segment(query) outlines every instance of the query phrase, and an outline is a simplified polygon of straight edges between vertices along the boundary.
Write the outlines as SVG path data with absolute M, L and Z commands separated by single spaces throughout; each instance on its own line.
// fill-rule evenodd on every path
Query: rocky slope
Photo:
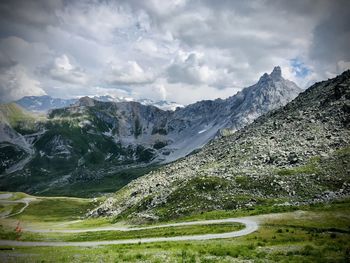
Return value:
M 231 135 L 212 141 L 199 152 L 161 168 L 133 181 L 95 210 L 91 211 L 90 216 L 123 216 L 159 219 L 169 218 L 196 212 L 223 209 L 247 208 L 264 204 L 283 205 L 318 202 L 349 195 L 350 191 L 350 78 L 350 70 L 333 79 L 317 83 L 301 94 L 294 100 L 281 109 L 273 111 L 259 118 L 252 124 Z
M 176 110 L 164 125 L 163 130 L 172 143 L 164 147 L 164 151 L 167 150 L 169 154 L 165 158 L 165 162 L 170 162 L 182 157 L 203 146 L 220 133 L 226 134 L 231 133 L 245 126 L 261 115 L 273 109 L 277 109 L 293 99 L 302 91 L 296 84 L 283 78 L 280 67 L 275 67 L 270 74 L 265 73 L 256 84 L 246 88 L 233 96 L 223 100 L 222 99 L 201 101 Z
M 27 138 L 13 128 L 20 125 L 22 128 L 22 130 L 31 129 L 35 124 L 35 120 L 34 116 L 20 108 L 17 104 L 12 103 L 10 104 L 0 105 L 0 173 L 9 173 L 23 168 L 25 164 L 29 162 L 31 157 L 34 152 L 32 145 L 33 138 Z
M 51 110 L 46 118 L 29 127 L 24 127 L 22 122 L 15 123 L 11 129 L 30 146 L 30 152 L 26 151 L 30 158 L 23 157 L 27 161 L 16 166 L 17 159 L 12 157 L 21 155 L 9 152 L 7 148 L 1 148 L 0 153 L 15 169 L 4 168 L 0 184 L 2 190 L 18 190 L 33 193 L 37 193 L 81 182 L 103 180 L 104 176 L 115 177 L 114 181 L 121 180 L 117 175 L 121 170 L 138 167 L 170 162 L 185 156 L 209 142 L 221 131 L 226 134 L 242 127 L 249 123 L 255 118 L 272 109 L 278 108 L 294 98 L 301 91 L 295 84 L 282 78 L 280 68 L 276 67 L 271 74 L 263 74 L 258 83 L 225 100 L 201 101 L 183 108 L 178 108 L 174 111 L 164 111 L 151 105 L 144 105 L 134 101 L 110 102 L 107 97 L 101 101 L 86 97 L 81 98 L 68 107 Z

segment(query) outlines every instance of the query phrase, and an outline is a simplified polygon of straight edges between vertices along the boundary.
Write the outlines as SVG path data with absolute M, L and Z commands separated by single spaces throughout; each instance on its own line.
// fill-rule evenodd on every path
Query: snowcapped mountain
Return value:
M 79 98 L 66 99 L 56 98 L 52 98 L 51 96 L 46 95 L 42 96 L 27 96 L 20 99 L 15 102 L 23 108 L 28 111 L 35 112 L 48 112 L 49 110 L 67 107 L 77 102 Z M 132 98 L 128 97 L 115 97 L 108 95 L 101 96 L 94 96 L 90 98 L 98 101 L 107 102 L 124 102 L 135 101 L 140 103 L 144 105 L 152 105 L 160 109 L 165 110 L 169 110 L 174 111 L 178 107 L 184 107 L 184 106 L 175 102 L 171 102 L 164 100 L 159 101 L 155 101 L 148 99 L 142 99 L 136 100 Z
M 155 101 L 147 99 L 141 99 L 136 101 L 144 105 L 151 105 L 163 110 L 167 110 L 174 111 L 178 108 L 182 108 L 185 106 L 172 101 L 161 100 L 159 101 Z
M 177 107 L 181 108 L 185 106 L 172 101 L 160 100 L 161 101 L 156 101 L 149 99 L 134 99 L 130 97 L 113 97 L 109 95 L 104 95 L 106 96 L 97 96 L 91 97 L 94 99 L 99 101 L 108 102 L 128 102 L 132 101 L 142 103 L 140 104 L 148 106 L 150 105 L 166 111 L 166 110 L 175 111 Z
M 43 96 L 28 96 L 24 97 L 19 100 L 18 99 L 15 103 L 19 105 L 23 108 L 29 111 L 36 112 L 45 112 L 51 109 L 61 108 L 69 106 L 77 101 L 77 99 L 70 99 L 52 98 L 51 96 L 45 95 Z

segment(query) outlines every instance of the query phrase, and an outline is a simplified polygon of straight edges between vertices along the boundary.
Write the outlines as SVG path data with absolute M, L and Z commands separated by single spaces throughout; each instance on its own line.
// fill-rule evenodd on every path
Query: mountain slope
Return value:
M 233 96 L 223 100 L 222 99 L 202 101 L 195 103 L 174 112 L 173 118 L 166 124 L 164 128 L 166 132 L 171 134 L 171 139 L 175 142 L 165 149 L 169 149 L 169 154 L 166 158 L 166 161 L 173 161 L 190 153 L 194 150 L 200 148 L 206 144 L 220 132 L 223 134 L 231 133 L 244 127 L 255 119 L 271 110 L 279 108 L 295 98 L 302 90 L 294 83 L 283 78 L 280 67 L 275 67 L 270 74 L 265 73 L 256 84 L 244 89 Z
M 89 190 L 90 182 L 105 182 L 106 177 L 113 181 L 116 188 L 121 186 L 118 181 L 128 182 L 135 177 L 120 178 L 121 172 L 126 169 L 135 168 L 140 168 L 173 161 L 185 156 L 204 145 L 217 136 L 220 130 L 234 130 L 242 127 L 268 110 L 280 107 L 287 101 L 295 97 L 300 90 L 296 85 L 283 79 L 277 66 L 270 75 L 265 74 L 262 81 L 225 100 L 219 99 L 212 101 L 202 101 L 174 111 L 164 111 L 151 105 L 144 105 L 137 102 L 103 102 L 87 97 L 83 97 L 68 107 L 51 110 L 46 118 L 25 129 L 22 124 L 16 126 L 16 130 L 30 146 L 30 158 L 24 167 L 21 163 L 18 167 L 25 169 L 6 170 L 5 175 L 0 181 L 1 189 L 8 190 L 24 191 L 30 193 L 57 193 L 74 184 L 78 187 L 79 183 L 87 184 L 85 191 Z M 108 184 L 108 189 L 112 189 L 112 185 Z M 6 156 L 6 151 L 1 154 Z
M 21 133 L 31 129 L 35 126 L 35 116 L 25 111 L 16 104 L 14 103 L 0 105 L 0 173 L 8 173 L 20 170 L 29 162 L 34 152 L 31 142 L 26 139 Z
M 271 112 L 259 118 L 255 122 L 232 135 L 212 141 L 199 152 L 186 158 L 166 166 L 134 181 L 119 191 L 96 210 L 90 211 L 92 216 L 105 215 L 155 218 L 169 218 L 191 213 L 210 210 L 247 208 L 268 203 L 284 204 L 326 201 L 350 194 L 350 147 L 350 70 L 333 79 L 315 84 L 283 108 Z
M 269 76 L 266 72 L 256 84 L 245 89 L 230 99 L 230 104 L 240 104 L 235 110 L 235 113 L 231 116 L 227 126 L 234 130 L 238 130 L 251 122 L 261 115 L 285 105 L 296 97 L 302 90 L 294 82 L 287 80 L 282 77 L 282 73 L 280 67 L 275 67 Z

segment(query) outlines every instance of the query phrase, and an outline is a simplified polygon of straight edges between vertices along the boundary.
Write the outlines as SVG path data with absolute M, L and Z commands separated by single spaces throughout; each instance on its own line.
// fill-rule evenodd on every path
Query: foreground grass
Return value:
M 93 208 L 96 204 L 90 199 L 73 198 L 57 197 L 53 197 L 49 198 L 37 198 L 37 200 L 31 202 L 28 208 L 24 210 L 21 214 L 17 215 L 15 218 L 22 221 L 34 221 L 45 222 L 75 220 L 82 218 L 88 210 Z
M 4 262 L 233 262 L 242 261 L 265 262 L 350 262 L 350 203 L 348 199 L 344 201 L 325 205 L 304 206 L 302 211 L 298 211 L 282 214 L 275 214 L 257 217 L 261 222 L 259 230 L 252 234 L 238 238 L 206 241 L 153 243 L 149 244 L 119 245 L 85 248 L 74 247 L 44 248 L 17 248 L 13 250 L 1 250 L 0 259 Z M 197 218 L 214 217 L 216 213 L 198 215 Z M 223 215 L 223 210 L 218 214 Z M 4 247 L 0 249 L 10 249 Z

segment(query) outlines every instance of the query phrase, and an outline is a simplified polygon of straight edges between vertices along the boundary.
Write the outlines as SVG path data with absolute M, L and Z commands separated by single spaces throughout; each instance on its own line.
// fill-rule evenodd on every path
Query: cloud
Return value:
M 184 52 L 180 52 L 173 63 L 168 67 L 167 72 L 167 76 L 170 83 L 183 83 L 193 85 L 205 84 L 219 88 L 223 86 L 232 85 L 231 77 L 227 69 L 213 68 L 208 66 L 205 62 L 203 57 L 204 55 L 200 53 L 193 53 L 185 54 Z
M 128 96 L 165 98 L 183 103 L 194 102 L 199 99 L 231 96 L 239 89 L 251 85 L 265 72 L 270 72 L 275 65 L 281 65 L 285 77 L 294 81 L 301 86 L 306 87 L 313 82 L 339 74 L 343 70 L 349 67 L 350 59 L 348 50 L 350 37 L 349 28 L 350 2 L 346 0 L 306 0 L 284 1 L 261 0 L 243 1 L 176 0 L 172 1 L 152 0 L 139 1 L 135 0 L 102 1 L 96 0 L 83 1 L 45 0 L 30 1 L 22 0 L 0 2 L 0 69 L 2 77 L 11 78 L 3 72 L 16 72 L 16 76 L 25 76 L 32 81 L 30 90 L 37 93 L 41 90 L 58 97 L 89 94 L 95 92 L 100 94 L 125 91 Z
M 45 95 L 46 93 L 40 86 L 40 82 L 32 78 L 28 75 L 24 67 L 20 65 L 16 65 L 0 71 L 0 102 L 2 103 L 12 101 L 19 99 L 24 96 L 35 95 Z
M 87 83 L 88 81 L 88 77 L 82 69 L 73 65 L 67 55 L 63 54 L 62 56 L 56 58 L 52 66 L 49 70 L 49 74 L 53 79 L 66 83 L 75 84 L 79 84 L 83 85 Z
M 328 13 L 322 18 L 320 22 L 313 30 L 313 39 L 310 51 L 310 59 L 314 61 L 314 65 L 322 77 L 329 77 L 329 75 L 333 76 L 342 72 L 346 67 L 339 66 L 339 64 L 350 63 L 350 54 L 349 50 L 350 42 L 350 2 L 343 0 L 332 1 L 332 8 L 330 8 Z
M 55 13 L 56 10 L 63 7 L 63 1 L 59 0 L 51 1 L 53 0 L 38 0 L 34 1 L 16 0 L 9 1 L 1 1 L 0 6 L 0 13 L 2 14 L 0 17 L 0 21 L 4 22 L 3 26 L 8 25 L 9 21 L 26 25 L 30 25 L 42 27 L 46 27 L 50 23 L 55 23 L 57 20 Z
M 19 37 L 15 36 L 11 36 L 0 39 L 0 51 L 5 52 L 7 57 L 13 61 L 20 62 L 23 66 L 32 71 L 34 71 L 37 65 L 41 65 L 48 62 L 51 58 L 54 53 L 45 43 L 35 42 L 29 42 Z
M 8 68 L 13 66 L 17 64 L 16 61 L 12 60 L 9 56 L 1 51 L 0 52 L 0 70 L 4 68 Z
M 149 83 L 153 82 L 155 75 L 150 71 L 146 71 L 135 61 L 129 61 L 123 65 L 110 64 L 110 68 L 105 80 L 108 84 L 115 85 L 136 85 Z
M 337 67 L 337 72 L 342 72 L 346 70 L 350 69 L 350 61 L 344 62 L 346 61 L 341 60 L 339 62 L 338 60 Z
M 81 38 L 91 39 L 97 42 L 107 43 L 115 39 L 117 31 L 134 26 L 135 21 L 130 11 L 126 7 L 114 4 L 112 1 L 106 1 L 102 3 L 87 1 L 75 1 L 55 13 L 61 22 L 57 25 L 71 33 L 83 37 Z

